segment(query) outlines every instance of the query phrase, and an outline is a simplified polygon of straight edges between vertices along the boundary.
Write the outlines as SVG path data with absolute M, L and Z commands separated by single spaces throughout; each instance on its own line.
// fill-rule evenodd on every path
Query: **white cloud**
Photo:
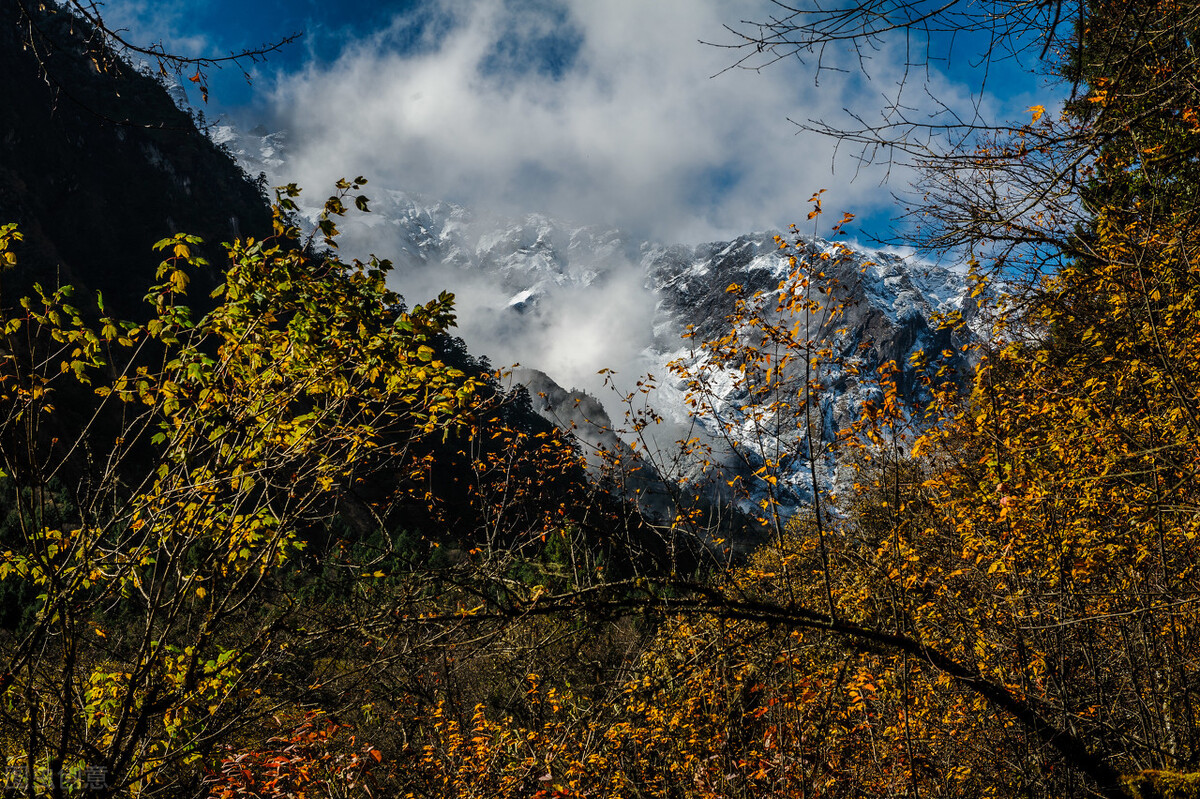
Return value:
M 817 85 L 813 66 L 786 60 L 760 72 L 726 69 L 741 54 L 700 43 L 731 40 L 722 25 L 771 13 L 764 0 L 427 0 L 419 11 L 395 17 L 389 27 L 331 51 L 338 31 L 320 26 L 307 32 L 308 67 L 281 76 L 265 95 L 277 125 L 290 133 L 285 174 L 272 176 L 303 185 L 308 202 L 326 196 L 337 178 L 362 174 L 371 180 L 365 192 L 381 201 L 389 188 L 461 202 L 481 220 L 538 213 L 573 223 L 619 226 L 632 235 L 672 242 L 714 240 L 799 222 L 802 233 L 825 233 L 842 212 L 876 213 L 907 187 L 909 173 L 893 167 L 883 188 L 884 169 L 864 169 L 854 181 L 856 148 L 804 132 L 787 119 L 845 121 L 847 107 L 871 120 L 905 80 L 903 51 L 877 50 L 865 76 L 856 58 L 824 55 L 824 70 Z M 638 374 L 656 367 L 643 352 L 653 339 L 654 301 L 637 258 L 626 252 L 605 265 L 607 279 L 597 284 L 542 285 L 539 305 L 524 315 L 505 307 L 517 287 L 500 275 L 442 264 L 394 273 L 393 283 L 413 303 L 448 287 L 456 293 L 461 332 L 474 354 L 543 369 L 565 386 L 584 388 L 609 401 L 596 369 L 616 368 L 620 385 L 629 390 Z M 958 110 L 973 107 L 971 89 L 933 72 L 926 81 L 911 80 L 906 92 L 909 119 L 924 120 L 939 101 Z M 346 220 L 346 254 L 394 256 L 404 245 L 378 214 L 360 223 Z M 129 0 L 149 31 L 183 30 L 178 0 L 158 5 Z M 823 187 L 826 215 L 816 230 L 806 221 L 810 195 Z M 188 42 L 188 52 L 208 52 L 209 42 Z M 1001 105 L 985 96 L 984 111 Z
M 273 87 L 264 76 L 257 86 L 277 123 L 292 133 L 291 179 L 319 194 L 340 176 L 364 174 L 375 183 L 462 202 L 481 211 L 538 212 L 583 223 L 613 224 L 664 240 L 699 240 L 803 221 L 812 191 L 829 187 L 824 203 L 831 214 L 879 212 L 907 187 L 909 173 L 901 169 L 855 171 L 856 146 L 800 131 L 790 119 L 845 121 L 847 107 L 871 119 L 907 77 L 906 105 L 934 108 L 936 98 L 959 110 L 972 107 L 971 87 L 919 69 L 905 76 L 903 41 L 873 53 L 865 76 L 856 57 L 825 52 L 819 86 L 813 66 L 788 59 L 759 72 L 725 69 L 743 53 L 700 43 L 733 41 L 723 26 L 770 15 L 774 8 L 764 0 L 415 0 L 373 36 L 346 40 L 366 22 L 350 14 L 340 34 L 329 26 L 342 16 L 308 12 L 307 69 L 277 71 Z M 208 6 L 175 0 L 126 0 L 107 11 L 110 21 L 128 28 L 135 41 L 162 41 L 168 49 L 194 55 L 221 55 L 212 36 L 228 43 L 234 32 L 199 29 L 193 12 Z M 985 109 L 1002 107 L 1007 116 L 1038 100 L 1005 84 L 1006 104 L 985 97 Z M 959 78 L 974 55 L 961 45 L 953 62 Z
M 538 211 L 581 222 L 613 224 L 668 240 L 700 239 L 803 220 L 812 191 L 829 186 L 828 209 L 863 211 L 891 201 L 877 171 L 850 182 L 853 166 L 847 157 L 833 175 L 835 140 L 799 135 L 787 118 L 837 117 L 845 106 L 877 105 L 894 71 L 883 65 L 868 80 L 859 73 L 825 73 L 818 88 L 810 67 L 786 62 L 760 73 L 734 70 L 715 76 L 734 59 L 730 52 L 699 43 L 724 37 L 723 24 L 763 11 L 760 4 L 683 0 L 541 3 L 443 0 L 435 12 L 453 19 L 439 40 L 397 53 L 387 32 L 349 47 L 338 60 L 282 78 L 271 98 L 279 121 L 293 136 L 292 178 L 318 192 L 342 174 L 364 174 L 373 181 L 494 211 Z M 558 40 L 570 57 L 560 71 L 542 69 L 539 56 Z
M 844 211 L 863 213 L 889 206 L 909 175 L 893 167 L 890 188 L 878 185 L 884 170 L 864 170 L 855 181 L 851 145 L 835 157 L 838 141 L 810 134 L 798 135 L 791 119 L 843 119 L 847 107 L 869 116 L 884 106 L 903 78 L 902 58 L 878 51 L 868 77 L 848 58 L 845 72 L 824 71 L 817 86 L 812 66 L 788 60 L 763 71 L 725 70 L 738 55 L 700 42 L 730 39 L 721 25 L 764 13 L 763 3 L 706 0 L 429 0 L 424 37 L 414 43 L 413 17 L 401 17 L 369 39 L 348 43 L 341 56 L 282 78 L 270 95 L 279 124 L 291 133 L 286 178 L 302 184 L 309 199 L 323 197 L 336 178 L 362 174 L 370 179 L 366 194 L 392 188 L 465 204 L 481 218 L 538 212 L 569 222 L 619 226 L 631 234 L 671 242 L 697 242 L 801 222 L 801 232 L 825 233 Z M 623 260 L 607 265 L 611 277 L 604 287 L 550 287 L 538 312 L 523 318 L 503 309 L 512 287 L 501 286 L 499 277 L 443 266 L 418 274 L 396 275 L 397 287 L 414 302 L 450 286 L 458 295 L 461 329 L 473 352 L 506 364 L 517 360 L 545 370 L 562 383 L 598 391 L 597 368 L 615 367 L 627 377 L 650 367 L 641 354 L 652 338 L 653 298 L 643 290 L 640 266 Z M 928 96 L 914 83 L 907 95 L 931 110 L 940 101 L 957 108 L 971 107 L 972 92 L 933 73 Z M 349 227 L 346 245 L 387 255 L 396 250 L 382 228 L 355 245 Z M 825 187 L 825 219 L 816 230 L 805 221 L 813 192 Z M 930 112 L 911 109 L 910 119 Z M 825 67 L 838 66 L 827 53 Z

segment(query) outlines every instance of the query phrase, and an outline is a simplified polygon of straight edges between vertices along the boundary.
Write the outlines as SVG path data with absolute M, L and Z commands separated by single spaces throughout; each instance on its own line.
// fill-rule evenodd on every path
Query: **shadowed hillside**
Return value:
M 197 130 L 190 116 L 177 108 L 157 81 L 92 47 L 84 24 L 64 13 L 49 10 L 25 12 L 17 2 L 0 2 L 0 74 L 4 75 L 0 111 L 0 219 L 18 223 L 25 236 L 16 273 L 5 278 L 3 301 L 9 303 L 36 281 L 69 283 L 103 292 L 110 307 L 120 314 L 141 312 L 141 296 L 152 281 L 159 258 L 150 246 L 163 236 L 176 231 L 198 234 L 210 243 L 209 261 L 219 263 L 217 244 L 241 235 L 269 232 L 269 211 L 258 189 L 230 159 Z M 212 273 L 198 278 L 195 295 L 216 285 Z

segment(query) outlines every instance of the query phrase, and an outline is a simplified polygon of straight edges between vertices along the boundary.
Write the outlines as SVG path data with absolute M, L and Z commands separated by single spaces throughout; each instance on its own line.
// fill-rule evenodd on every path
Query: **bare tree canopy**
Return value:
M 864 0 L 860 2 L 795 4 L 773 0 L 763 18 L 727 25 L 731 40 L 715 43 L 736 53 L 730 69 L 762 70 L 784 60 L 798 59 L 813 66 L 817 75 L 853 61 L 869 76 L 872 56 L 885 50 L 904 55 L 903 77 L 883 99 L 877 112 L 848 109 L 842 120 L 792 118 L 799 127 L 834 137 L 852 147 L 861 162 L 914 167 L 919 176 L 911 190 L 902 193 L 904 219 L 916 225 L 916 243 L 936 251 L 965 248 L 999 266 L 1021 266 L 1037 276 L 1079 248 L 1074 234 L 1089 216 L 1082 186 L 1092 178 L 1092 163 L 1103 149 L 1149 117 L 1175 113 L 1194 82 L 1196 56 L 1193 44 L 1200 11 L 1190 3 L 1114 3 L 1103 0 L 995 0 L 979 3 L 956 0 Z M 1046 97 L 1021 119 L 991 119 L 984 98 L 997 68 L 1022 70 L 1042 81 Z M 972 96 L 965 108 L 936 97 L 929 80 L 953 50 L 970 69 Z M 1098 77 L 1112 86 L 1129 86 L 1147 101 L 1135 105 L 1097 103 Z
M 930 42 L 940 36 L 966 38 L 978 35 L 987 46 L 987 52 L 978 54 L 989 60 L 1023 57 L 1035 52 L 1035 59 L 1044 58 L 1053 47 L 1074 44 L 1073 23 L 1082 11 L 1082 5 L 1055 0 L 1028 3 L 1023 0 L 994 0 L 980 4 L 963 0 L 864 0 L 858 3 L 832 4 L 819 2 L 803 5 L 771 0 L 773 12 L 763 20 L 747 20 L 725 27 L 737 40 L 723 45 L 743 52 L 734 66 L 757 70 L 789 57 L 814 58 L 818 65 L 831 48 L 846 47 L 863 59 L 900 36 L 906 42 L 910 65 L 921 66 L 936 56 Z

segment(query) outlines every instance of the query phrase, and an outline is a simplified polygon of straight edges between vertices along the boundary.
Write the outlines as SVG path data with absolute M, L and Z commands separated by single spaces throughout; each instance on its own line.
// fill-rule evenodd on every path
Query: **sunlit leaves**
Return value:
M 56 746 L 60 757 L 108 757 L 110 788 L 139 791 L 197 759 L 203 744 L 227 735 L 275 674 L 272 620 L 288 609 L 288 599 L 270 610 L 282 571 L 306 545 L 302 532 L 329 519 L 347 487 L 402 457 L 404 449 L 431 433 L 443 434 L 462 424 L 475 399 L 476 383 L 440 360 L 437 348 L 454 320 L 452 294 L 409 309 L 386 285 L 387 261 L 343 263 L 333 257 L 310 254 L 287 221 L 299 190 L 288 187 L 276 208 L 277 236 L 231 243 L 218 303 L 205 315 L 194 314 L 186 303 L 191 274 L 205 266 L 199 238 L 179 233 L 154 245 L 166 257 L 146 298 L 150 317 L 143 324 L 89 315 L 72 304 L 71 288 L 36 289 L 11 319 L 0 320 L 6 337 L 0 368 L 4 462 L 28 484 L 78 474 L 72 524 L 47 524 L 47 495 L 18 486 L 22 544 L 0 557 L 0 577 L 36 590 L 34 634 L 14 654 L 11 696 L 60 696 L 78 683 L 88 686 L 39 732 L 37 759 Z M 118 637 L 93 633 L 98 619 L 115 605 L 128 609 L 130 626 Z M 38 433 L 41 424 L 79 436 L 73 443 Z M 19 237 L 8 225 L 0 231 L 0 252 Z M 66 421 L 60 406 L 84 410 L 84 422 Z M 326 206 L 328 215 L 346 212 L 337 195 Z M 114 670 L 107 647 L 119 647 L 122 666 Z M 44 656 L 57 664 L 33 667 Z

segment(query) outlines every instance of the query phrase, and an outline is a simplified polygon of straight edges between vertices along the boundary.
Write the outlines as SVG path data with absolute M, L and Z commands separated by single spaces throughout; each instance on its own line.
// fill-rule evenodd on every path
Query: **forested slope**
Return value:
M 123 315 L 139 312 L 141 296 L 153 282 L 156 261 L 149 247 L 163 236 L 184 231 L 214 243 L 206 252 L 213 261 L 221 253 L 217 244 L 240 235 L 263 235 L 271 229 L 267 197 L 229 158 L 197 131 L 193 119 L 175 106 L 158 81 L 108 54 L 88 32 L 88 26 L 65 13 L 26 15 L 20 2 L 0 3 L 0 74 L 4 74 L 0 121 L 0 218 L 20 225 L 25 237 L 19 249 L 19 267 L 5 276 L 6 307 L 36 280 L 48 287 L 60 282 L 103 293 Z M 209 291 L 216 285 L 216 275 L 210 271 L 199 276 Z

